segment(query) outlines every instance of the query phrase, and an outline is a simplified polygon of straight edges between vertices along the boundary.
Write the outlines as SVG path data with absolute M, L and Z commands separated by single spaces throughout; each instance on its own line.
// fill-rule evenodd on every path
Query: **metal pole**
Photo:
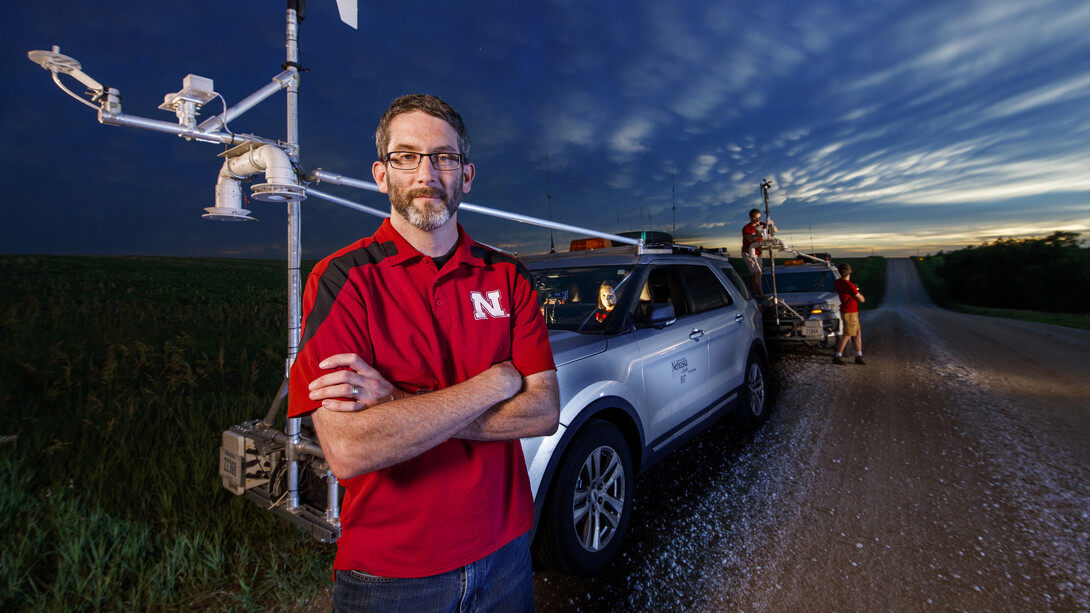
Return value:
M 773 302 L 776 326 L 779 326 L 779 305 L 775 273 L 775 264 L 773 251 L 769 242 L 767 249 L 770 261 L 770 266 L 773 295 Z M 768 196 L 768 190 L 772 183 L 766 179 L 761 184 L 761 188 L 765 206 L 765 221 L 766 225 L 765 238 L 770 238 L 769 222 L 770 218 Z
M 595 230 L 529 216 L 462 202 L 459 206 L 459 211 L 467 211 L 548 228 L 602 238 L 615 242 L 634 245 L 642 248 L 643 240 L 601 232 Z M 376 192 L 380 191 L 379 187 L 373 182 L 353 178 L 323 170 L 319 168 L 307 174 L 306 179 L 311 181 L 324 182 Z M 325 194 L 319 193 L 315 195 L 335 202 L 342 203 L 331 198 L 327 198 Z M 351 202 L 348 206 L 362 210 L 361 206 Z
M 224 134 L 216 132 L 209 132 L 198 129 L 182 127 L 177 124 L 168 122 L 119 113 L 100 112 L 99 122 L 105 125 L 135 127 L 175 135 L 191 140 L 235 146 L 248 143 L 265 144 L 276 144 L 276 142 L 245 134 Z
M 294 80 L 296 71 L 294 67 L 286 70 L 276 77 L 268 84 L 230 108 L 220 114 L 209 118 L 198 125 L 198 129 L 213 132 L 221 130 L 226 124 L 244 113 L 272 95 L 289 86 Z
M 307 187 L 307 195 L 323 199 L 352 209 L 379 217 L 385 218 L 390 216 L 389 211 L 384 211 L 363 205 L 347 199 L 330 194 L 312 187 Z
M 287 203 L 288 283 L 288 349 L 284 375 L 289 376 L 291 366 L 297 354 L 301 323 L 301 292 L 299 271 L 301 259 L 300 243 L 301 239 L 300 204 L 297 200 Z M 298 133 L 298 105 L 299 83 L 298 60 L 298 13 L 295 7 L 299 3 L 288 0 L 286 35 L 286 70 L 294 73 L 287 88 L 287 131 L 286 140 L 290 150 L 288 155 L 298 162 L 299 156 Z M 294 511 L 299 510 L 299 467 L 297 446 L 300 442 L 301 420 L 297 418 L 287 419 L 285 430 L 291 441 L 286 447 L 287 473 L 287 510 Z

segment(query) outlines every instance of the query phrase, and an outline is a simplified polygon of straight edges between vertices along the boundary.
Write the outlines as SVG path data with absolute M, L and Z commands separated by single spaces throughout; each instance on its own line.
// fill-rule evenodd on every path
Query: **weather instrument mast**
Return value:
M 806 319 L 778 296 L 775 263 L 775 251 L 791 252 L 799 259 L 809 260 L 824 264 L 828 267 L 829 263 L 812 255 L 802 253 L 788 246 L 783 240 L 776 238 L 771 219 L 768 193 L 772 186 L 772 180 L 764 179 L 760 185 L 765 207 L 765 220 L 766 226 L 763 230 L 762 239 L 762 248 L 767 249 L 770 267 L 770 282 L 772 289 L 771 313 L 777 327 L 781 325 L 781 320 L 789 320 L 802 321 Z M 762 232 L 762 228 L 757 228 L 758 232 Z
M 771 220 L 769 210 L 769 205 L 768 192 L 772 186 L 772 182 L 768 179 L 764 179 L 760 185 L 765 207 L 765 227 L 762 238 L 765 239 L 762 243 L 767 246 L 766 250 L 768 253 L 770 265 L 770 275 L 772 288 L 773 304 L 779 304 L 775 273 L 775 259 L 772 246 L 771 246 L 773 234 L 771 227 Z M 776 311 L 776 324 L 779 324 L 778 308 Z M 762 231 L 758 226 L 757 231 Z
M 203 218 L 215 221 L 256 221 L 249 210 L 242 208 L 242 184 L 263 173 L 265 182 L 250 186 L 254 200 L 287 205 L 288 271 L 287 353 L 283 382 L 265 418 L 233 427 L 224 433 L 220 459 L 220 473 L 224 487 L 291 521 L 326 543 L 340 537 L 338 482 L 326 465 L 321 448 L 301 438 L 301 419 L 288 419 L 284 433 L 272 428 L 286 404 L 288 373 L 297 353 L 300 334 L 302 281 L 301 270 L 301 202 L 310 196 L 379 217 L 388 217 L 389 213 L 316 189 L 320 181 L 379 193 L 377 184 L 318 169 L 307 171 L 300 163 L 299 136 L 299 30 L 305 11 L 305 0 L 286 0 L 286 60 L 269 83 L 229 108 L 210 78 L 189 74 L 183 79 L 180 91 L 167 94 L 159 108 L 175 114 L 175 123 L 123 113 L 120 92 L 86 75 L 78 61 L 61 53 L 59 47 L 28 52 L 28 58 L 50 72 L 59 89 L 97 111 L 98 121 L 106 125 L 132 127 L 175 135 L 191 141 L 224 145 L 223 162 L 215 184 L 214 206 L 204 208 Z M 286 134 L 282 140 L 232 131 L 228 126 L 253 107 L 284 89 L 287 102 Z M 631 244 L 642 250 L 645 241 L 462 202 L 460 210 Z M 320 505 L 300 502 L 300 488 L 302 470 L 326 484 Z M 357 0 L 335 0 L 343 23 L 357 29 Z M 269 465 L 261 478 L 252 465 L 234 460 L 256 454 Z M 223 103 L 223 112 L 196 123 L 201 110 L 217 99 Z M 87 89 L 82 96 L 63 85 L 61 75 L 75 79 Z

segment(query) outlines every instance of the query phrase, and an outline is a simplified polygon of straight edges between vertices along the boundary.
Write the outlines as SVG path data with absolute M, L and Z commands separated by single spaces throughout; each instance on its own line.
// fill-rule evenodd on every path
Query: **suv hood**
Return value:
M 607 346 L 606 337 L 599 335 L 590 335 L 561 330 L 549 330 L 549 340 L 553 352 L 555 364 L 558 368 L 563 365 L 605 351 Z
M 787 293 L 779 293 L 779 297 L 791 306 L 803 306 L 815 304 L 832 303 L 839 303 L 838 295 L 834 292 L 791 292 Z

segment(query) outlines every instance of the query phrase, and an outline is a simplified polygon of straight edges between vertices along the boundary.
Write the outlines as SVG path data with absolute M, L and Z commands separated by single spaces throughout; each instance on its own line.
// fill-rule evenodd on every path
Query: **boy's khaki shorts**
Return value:
M 844 334 L 846 336 L 854 336 L 860 334 L 861 330 L 859 320 L 859 316 L 858 312 L 852 312 L 848 313 L 842 313 Z

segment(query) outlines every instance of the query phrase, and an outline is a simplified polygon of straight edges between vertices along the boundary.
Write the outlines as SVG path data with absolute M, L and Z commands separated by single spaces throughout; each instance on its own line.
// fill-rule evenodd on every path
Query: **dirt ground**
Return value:
M 617 562 L 600 576 L 584 582 L 549 571 L 535 574 L 537 611 L 1090 611 L 1090 366 L 1090 332 L 954 313 L 935 308 L 924 294 L 911 260 L 890 260 L 885 306 L 862 315 L 866 365 L 832 365 L 829 351 L 789 350 L 776 354 L 776 412 L 757 434 L 717 425 L 637 481 L 637 506 L 629 539 Z

